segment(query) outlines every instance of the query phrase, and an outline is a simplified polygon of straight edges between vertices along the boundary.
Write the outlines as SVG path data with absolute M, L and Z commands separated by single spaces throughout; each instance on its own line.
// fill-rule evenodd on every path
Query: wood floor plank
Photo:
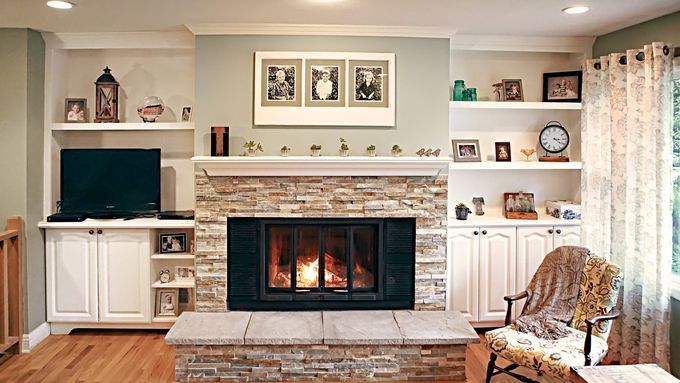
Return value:
M 167 383 L 174 382 L 174 347 L 163 343 L 164 335 L 163 331 L 93 330 L 75 332 L 70 335 L 51 335 L 28 354 L 15 355 L 0 366 L 0 382 L 91 383 L 120 382 Z M 489 353 L 482 343 L 468 347 L 466 370 L 469 382 L 475 383 L 484 382 Z M 534 373 L 526 369 L 516 370 L 541 383 L 552 383 L 557 381 Z M 492 379 L 492 383 L 517 383 L 507 376 L 497 376 Z M 510 364 L 502 361 L 498 364 L 502 366 Z

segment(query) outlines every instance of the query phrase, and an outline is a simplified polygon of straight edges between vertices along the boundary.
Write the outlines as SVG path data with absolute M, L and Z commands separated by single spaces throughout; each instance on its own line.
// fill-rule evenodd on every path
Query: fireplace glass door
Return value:
M 267 251 L 266 258 L 266 288 L 271 291 L 293 291 L 297 293 L 307 293 L 324 292 L 345 293 L 353 291 L 373 291 L 377 288 L 378 268 L 378 228 L 374 225 L 287 225 L 273 224 L 266 226 Z

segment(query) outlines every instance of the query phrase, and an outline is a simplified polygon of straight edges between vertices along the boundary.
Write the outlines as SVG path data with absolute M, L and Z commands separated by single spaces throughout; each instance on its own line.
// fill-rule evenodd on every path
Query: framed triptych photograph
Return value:
M 255 52 L 254 115 L 254 124 L 261 126 L 395 126 L 395 55 L 390 53 L 299 52 Z

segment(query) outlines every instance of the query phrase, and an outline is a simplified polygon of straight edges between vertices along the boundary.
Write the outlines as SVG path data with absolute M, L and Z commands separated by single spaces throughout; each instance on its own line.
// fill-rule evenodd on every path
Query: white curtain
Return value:
M 608 358 L 625 364 L 640 363 L 655 363 L 668 370 L 670 354 L 669 338 L 672 237 L 672 68 L 673 50 L 669 44 L 654 43 L 641 49 L 629 50 L 624 54 L 613 54 L 586 62 L 583 79 L 582 152 L 584 164 L 582 175 L 582 244 L 623 267 L 624 280 L 620 298 L 621 318 L 615 321 L 611 337 Z

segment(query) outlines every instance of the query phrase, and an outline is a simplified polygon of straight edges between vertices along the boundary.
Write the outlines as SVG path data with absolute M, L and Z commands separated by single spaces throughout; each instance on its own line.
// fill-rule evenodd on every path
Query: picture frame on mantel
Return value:
M 377 126 L 392 127 L 396 122 L 395 53 L 311 52 L 255 52 L 254 85 L 254 126 L 360 126 L 373 127 Z M 325 75 L 329 82 L 322 83 Z

